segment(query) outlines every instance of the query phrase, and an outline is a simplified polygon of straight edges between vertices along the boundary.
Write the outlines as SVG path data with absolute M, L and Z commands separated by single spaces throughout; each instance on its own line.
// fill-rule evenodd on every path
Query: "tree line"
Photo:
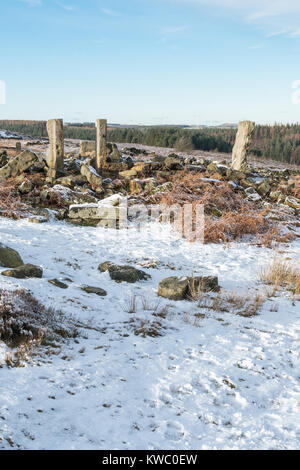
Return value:
M 150 127 L 136 127 L 132 128 L 110 127 L 108 131 L 108 138 L 110 142 L 141 144 L 152 146 L 174 148 L 179 151 L 187 151 L 198 150 L 231 153 L 236 135 L 236 128 L 212 128 L 188 129 L 180 127 L 165 126 Z M 253 134 L 251 152 L 258 157 L 295 164 L 300 164 L 300 124 L 294 124 L 284 125 L 276 124 L 271 126 L 263 125 L 257 125 Z M 1 120 L 0 129 L 7 130 L 36 138 L 47 137 L 46 121 L 7 121 Z M 66 138 L 84 140 L 96 140 L 96 131 L 92 122 L 83 124 L 66 124 L 64 130 Z

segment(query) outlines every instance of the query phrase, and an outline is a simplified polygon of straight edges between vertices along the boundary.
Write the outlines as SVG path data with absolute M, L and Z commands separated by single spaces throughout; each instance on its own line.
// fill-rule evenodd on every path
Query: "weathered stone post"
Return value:
M 96 120 L 97 136 L 97 140 L 96 144 L 97 148 L 96 153 L 96 168 L 98 172 L 103 168 L 106 166 L 107 150 L 107 120 L 105 119 L 98 119 Z
M 63 172 L 64 166 L 64 142 L 63 119 L 52 119 L 47 122 L 47 130 L 49 138 L 49 147 L 47 151 L 47 155 L 48 175 L 49 178 L 56 178 L 58 172 Z
M 235 144 L 233 148 L 232 157 L 232 169 L 239 171 L 243 170 L 247 168 L 247 156 L 249 149 L 251 141 L 251 136 L 253 132 L 255 127 L 255 123 L 250 121 L 243 121 L 239 123 Z

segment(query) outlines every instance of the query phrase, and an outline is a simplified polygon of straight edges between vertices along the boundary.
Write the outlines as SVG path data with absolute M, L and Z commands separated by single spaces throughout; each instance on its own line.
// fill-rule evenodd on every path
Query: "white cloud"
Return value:
M 42 5 L 42 1 L 40 0 L 18 0 L 24 3 L 26 3 L 30 6 L 33 7 Z
M 160 39 L 161 42 L 166 42 L 173 38 L 179 34 L 187 30 L 187 27 L 183 25 L 170 25 L 162 27 L 159 31 Z
M 56 1 L 57 5 L 64 9 L 64 10 L 68 11 L 72 11 L 76 8 L 75 7 L 74 5 L 68 5 L 57 1 L 57 3 Z
M 163 27 L 161 31 L 163 35 L 170 35 L 179 33 L 184 31 L 188 28 L 187 27 L 182 25 L 183 26 L 167 26 Z
M 111 9 L 107 8 L 102 8 L 101 11 L 105 14 L 109 16 L 116 17 L 116 16 L 120 16 L 121 15 L 117 12 Z
M 264 29 L 268 37 L 275 36 L 279 34 L 285 34 L 291 37 L 299 36 L 300 10 L 300 0 L 173 0 L 174 2 L 196 4 L 222 8 L 226 10 L 230 10 L 235 14 L 247 21 L 255 24 Z

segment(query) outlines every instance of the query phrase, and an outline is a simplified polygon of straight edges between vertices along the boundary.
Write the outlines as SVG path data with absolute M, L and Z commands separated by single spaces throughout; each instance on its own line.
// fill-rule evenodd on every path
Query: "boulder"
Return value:
M 80 156 L 84 157 L 88 157 L 95 158 L 96 154 L 96 142 L 94 141 L 80 141 L 80 151 L 79 149 Z
M 168 170 L 181 170 L 184 168 L 182 160 L 177 156 L 169 156 L 165 158 L 164 163 L 164 167 Z
M 18 252 L 15 250 L 4 245 L 0 243 L 0 265 L 1 267 L 14 268 L 18 267 L 24 264 L 22 259 Z
M 296 198 L 296 197 L 289 196 L 285 198 L 284 204 L 296 210 L 300 210 L 300 199 Z
M 272 191 L 269 196 L 271 200 L 276 201 L 282 196 L 283 196 L 282 192 L 277 190 L 278 191 Z
M 70 172 L 73 175 L 78 175 L 80 172 L 81 160 L 80 160 L 75 156 L 77 155 L 71 155 L 69 154 L 67 159 L 65 159 L 65 162 L 64 162 L 66 170 L 69 176 Z
M 24 150 L 26 151 L 21 152 L 18 156 L 10 160 L 5 166 L 0 169 L 0 178 L 8 178 L 15 177 L 20 174 L 27 170 L 38 160 L 38 156 L 34 153 L 28 150 Z
M 207 168 L 206 169 L 208 173 L 217 173 L 218 171 L 218 167 L 216 163 L 212 162 L 207 166 Z
M 182 300 L 187 298 L 188 286 L 188 278 L 186 277 L 181 278 L 174 276 L 165 279 L 160 282 L 158 289 L 158 295 L 162 297 L 167 298 L 171 300 Z
M 139 179 L 129 180 L 129 190 L 130 194 L 139 194 L 141 193 L 143 189 L 142 183 Z
M 253 187 L 247 187 L 249 188 L 245 189 L 245 193 L 247 196 L 247 198 L 253 202 L 257 202 L 261 200 L 261 197 Z
M 24 265 L 17 267 L 13 269 L 2 272 L 3 277 L 4 276 L 11 277 L 20 279 L 31 278 L 42 278 L 43 274 L 43 270 L 39 267 L 31 264 L 24 264 Z
M 154 188 L 153 193 L 154 194 L 159 193 L 163 193 L 167 191 L 171 191 L 173 188 L 173 183 L 169 181 L 170 182 L 167 182 Z
M 172 276 L 161 281 L 158 288 L 158 295 L 165 298 L 176 301 L 181 300 L 188 299 L 192 297 L 192 291 L 199 292 L 197 291 L 205 292 L 218 291 L 219 289 L 218 278 L 213 276 L 185 277 L 180 277 Z
M 265 181 L 260 184 L 259 184 L 257 188 L 257 192 L 263 197 L 265 197 L 270 193 L 271 189 L 272 189 L 270 184 L 266 181 Z
M 7 164 L 8 162 L 7 151 L 2 149 L 0 151 L 0 168 L 1 168 Z
M 117 282 L 122 282 L 135 283 L 142 280 L 147 280 L 152 277 L 143 271 L 127 265 L 117 265 L 113 263 L 109 262 L 105 262 L 100 264 L 98 268 L 100 272 L 109 272 L 111 279 Z
M 204 157 L 198 157 L 197 160 L 198 164 L 204 165 L 205 167 L 209 164 L 209 160 L 208 160 Z
M 80 174 L 81 175 L 72 175 L 61 177 L 57 179 L 56 178 L 56 183 L 60 185 L 68 187 L 81 186 L 87 183 L 87 178 L 84 176 Z
M 18 191 L 22 194 L 28 194 L 33 188 L 32 182 L 27 179 L 25 179 L 20 185 L 18 188 Z
M 137 176 L 145 174 L 145 173 L 150 167 L 149 163 L 141 162 L 140 163 L 136 163 L 130 170 L 120 171 L 119 175 L 124 178 L 129 179 L 137 177 Z
M 107 152 L 111 162 L 119 162 L 121 158 L 117 145 L 113 143 L 107 143 Z
M 92 166 L 88 163 L 86 164 L 82 164 L 81 169 L 81 175 L 85 177 L 90 184 L 93 190 L 98 191 L 96 192 L 101 192 L 103 191 L 102 184 L 102 178 Z
M 246 173 L 245 171 L 237 171 L 239 170 L 228 169 L 226 173 L 227 178 L 234 181 L 240 181 L 246 179 L 247 174 Z
M 88 191 L 84 192 L 80 191 L 74 191 L 69 188 L 62 185 L 54 185 L 52 188 L 46 189 L 41 192 L 40 196 L 42 201 L 47 201 L 52 199 L 54 195 L 59 196 L 63 205 L 67 206 L 74 204 L 97 203 L 98 200 L 92 195 Z
M 136 169 L 133 167 L 132 169 L 128 170 L 120 171 L 119 174 L 120 177 L 127 179 L 135 178 L 136 177 L 138 173 Z
M 243 179 L 239 181 L 239 185 L 245 189 L 249 188 L 250 187 L 251 187 L 256 190 L 256 186 L 257 186 L 255 182 L 253 182 L 253 180 L 248 178 L 248 179 L 246 178 L 244 179 Z

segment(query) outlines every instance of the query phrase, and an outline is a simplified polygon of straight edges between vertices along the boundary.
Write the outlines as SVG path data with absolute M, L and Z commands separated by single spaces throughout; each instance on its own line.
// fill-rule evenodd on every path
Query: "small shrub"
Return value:
M 293 240 L 293 234 L 282 235 L 281 231 L 267 215 L 267 210 L 259 203 L 254 203 L 246 199 L 241 193 L 236 191 L 228 182 L 211 183 L 203 180 L 204 174 L 188 174 L 183 171 L 170 178 L 173 184 L 172 189 L 163 193 L 159 193 L 152 196 L 151 202 L 165 204 L 169 206 L 178 204 L 182 206 L 187 203 L 192 204 L 194 217 L 193 224 L 195 220 L 196 207 L 200 204 L 204 206 L 205 217 L 204 238 L 204 243 L 218 243 L 230 242 L 234 240 L 240 240 L 245 236 L 249 235 L 257 242 L 265 246 L 271 247 L 276 242 L 287 242 Z
M 233 240 L 241 240 L 242 237 L 246 235 L 255 235 L 266 234 L 271 226 L 269 220 L 264 217 L 264 213 L 261 211 L 251 211 L 244 208 L 239 212 L 233 212 L 231 211 L 224 214 L 219 218 L 215 219 L 211 217 L 207 217 L 205 222 L 204 239 L 206 243 L 210 243 L 229 242 Z
M 22 202 L 20 196 L 17 191 L 17 187 L 21 184 L 12 178 L 8 180 L 0 180 L 0 215 L 14 219 L 18 219 L 26 216 L 28 209 L 26 205 Z
M 153 338 L 163 336 L 163 330 L 164 328 L 161 322 L 157 320 L 147 319 L 142 319 L 141 318 L 133 320 L 133 330 L 135 335 L 137 336 L 141 336 L 145 338 L 149 336 Z
M 20 348 L 21 346 L 46 345 L 71 337 L 76 337 L 78 333 L 76 329 L 72 326 L 70 320 L 67 320 L 62 313 L 50 308 L 46 308 L 27 291 L 23 290 L 8 291 L 0 288 L 0 340 L 12 348 Z

